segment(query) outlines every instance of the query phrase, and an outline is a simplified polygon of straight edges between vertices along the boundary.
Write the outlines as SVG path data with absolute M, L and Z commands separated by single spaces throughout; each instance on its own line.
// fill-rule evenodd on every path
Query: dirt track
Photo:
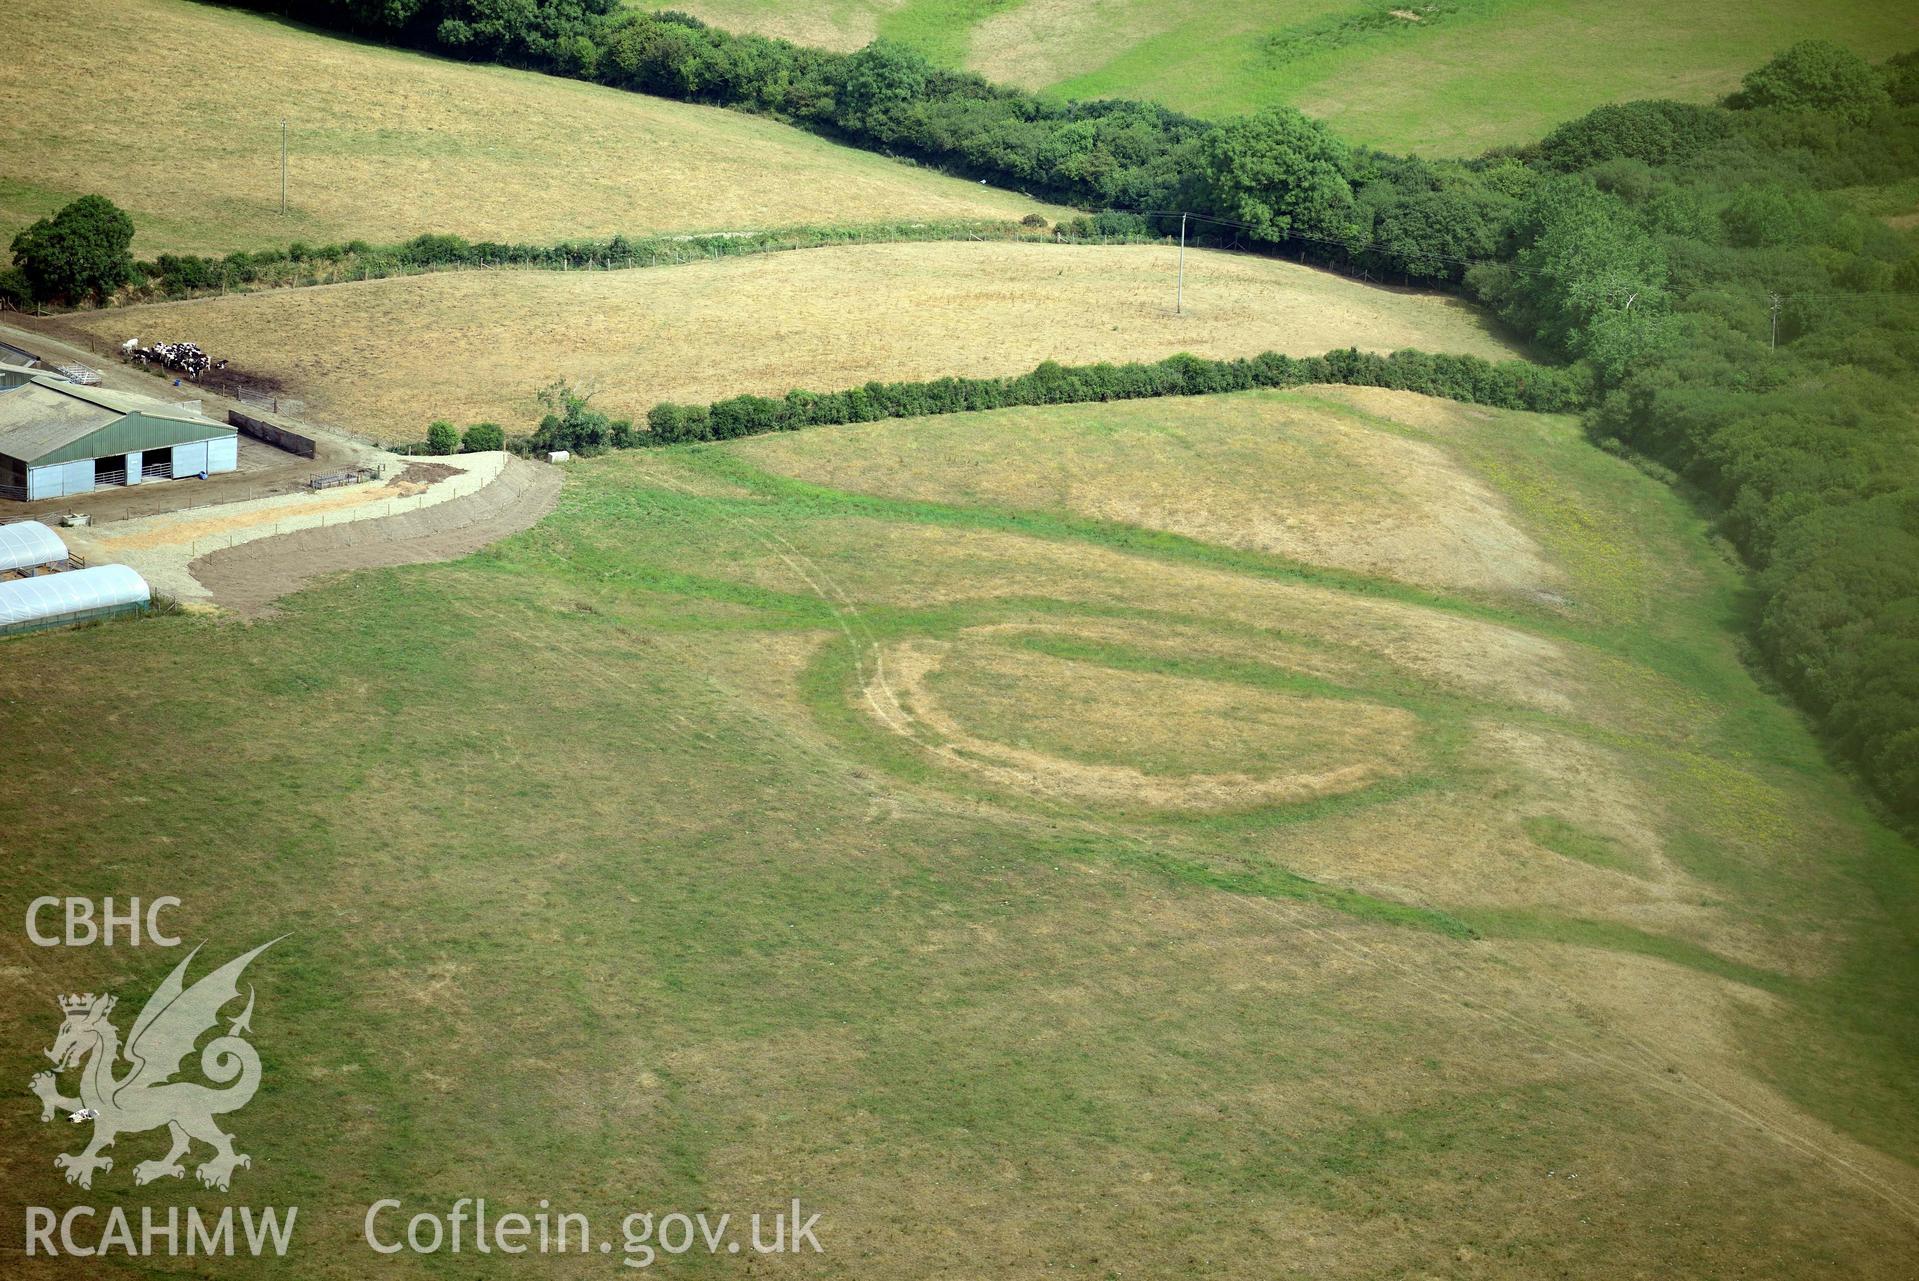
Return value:
M 560 469 L 510 458 L 497 480 L 473 494 L 400 515 L 306 530 L 211 553 L 192 561 L 188 571 L 211 593 L 215 603 L 248 617 L 271 617 L 273 602 L 324 575 L 357 569 L 452 560 L 533 525 L 555 506 L 563 479 Z

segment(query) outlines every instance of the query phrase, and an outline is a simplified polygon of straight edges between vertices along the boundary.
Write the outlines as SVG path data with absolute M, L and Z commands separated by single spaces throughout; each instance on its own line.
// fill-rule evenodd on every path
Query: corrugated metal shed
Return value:
M 31 466 L 42 466 L 236 436 L 236 429 L 149 397 L 79 385 L 42 375 L 23 385 L 0 390 L 0 454 Z
M 53 529 L 38 521 L 23 521 L 0 526 L 0 573 L 18 569 L 35 568 L 68 560 L 68 551 L 63 541 Z
M 0 635 L 90 620 L 141 610 L 148 606 L 152 595 L 142 576 L 123 565 L 104 565 L 76 571 L 0 582 Z

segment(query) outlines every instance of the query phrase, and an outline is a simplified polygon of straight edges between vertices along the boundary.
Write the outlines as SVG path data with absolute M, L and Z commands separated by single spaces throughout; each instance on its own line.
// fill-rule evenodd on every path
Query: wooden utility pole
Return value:
M 282 138 L 280 176 L 280 212 L 283 217 L 287 211 L 286 195 L 287 191 L 287 120 L 282 117 L 281 126 Z
M 1186 240 L 1187 213 L 1181 213 L 1181 219 L 1180 240 L 1176 289 L 1176 314 L 1183 314 L 1183 271 L 1184 251 Z

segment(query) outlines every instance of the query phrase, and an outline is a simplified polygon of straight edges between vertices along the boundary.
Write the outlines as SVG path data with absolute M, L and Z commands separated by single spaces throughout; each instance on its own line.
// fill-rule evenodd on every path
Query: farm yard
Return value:
M 1021 373 L 1042 361 L 1153 360 L 1184 351 L 1211 356 L 1250 356 L 1269 349 L 1307 356 L 1347 344 L 1380 351 L 1411 347 L 1500 358 L 1516 353 L 1480 313 L 1446 296 L 1374 288 L 1295 264 L 1199 251 L 1186 254 L 1186 314 L 1174 315 L 1175 252 L 1154 246 L 1063 246 L 957 242 L 839 247 L 626 271 L 453 273 L 116 309 L 72 318 L 105 345 L 148 330 L 195 343 L 303 399 L 315 418 L 390 442 L 417 440 L 430 419 L 518 421 L 537 416 L 536 392 L 557 378 L 594 391 L 596 408 L 637 418 L 658 400 L 711 398 L 746 391 L 780 396 L 794 386 L 827 391 L 875 380 Z
M 480 239 L 550 242 L 566 238 L 925 219 L 1009 218 L 1066 211 L 829 143 L 769 121 L 529 73 L 437 60 L 319 35 L 257 15 L 177 0 L 17 0 L 9 9 L 9 53 L 0 82 L 11 89 L 0 132 L 9 172 L 0 175 L 0 240 L 83 192 L 109 188 L 138 221 L 138 253 L 214 253 L 362 240 L 390 244 L 429 230 Z M 89 85 L 112 96 L 114 108 L 77 120 L 47 85 Z M 289 213 L 279 214 L 280 119 L 289 121 Z
M 1542 0 L 1458 0 L 1329 4 L 1313 0 L 1271 0 L 1262 4 L 1193 6 L 1154 0 L 1026 0 L 986 4 L 923 0 L 691 0 L 680 7 L 721 28 L 780 36 L 806 44 L 850 51 L 878 38 L 899 41 L 940 63 L 977 72 L 995 81 L 1073 99 L 1147 99 L 1202 117 L 1221 117 L 1285 103 L 1323 120 L 1349 141 L 1426 155 L 1461 156 L 1536 139 L 1550 127 L 1607 102 L 1657 96 L 1706 103 L 1734 89 L 1743 73 L 1786 45 L 1812 37 L 1837 40 L 1876 59 L 1911 47 L 1915 24 L 1900 7 L 1850 0 L 1813 6 L 1793 0 L 1707 0 L 1682 6 L 1630 0 L 1576 6 Z
M 1299 1275 L 1373 1278 L 1443 1257 L 1495 1275 L 1545 1256 L 1581 1275 L 1744 1267 L 1761 1250 L 1773 1274 L 1899 1275 L 1910 1250 L 1916 1120 L 1878 976 L 1914 889 L 1874 854 L 1888 838 L 1837 788 L 1799 724 L 1742 671 L 1722 626 L 1738 582 L 1670 491 L 1582 442 L 1572 421 L 1459 407 L 1406 394 L 1314 389 L 1149 405 L 1064 407 L 836 429 L 581 463 L 546 522 L 461 563 L 363 572 L 284 600 L 279 618 L 245 627 L 189 614 L 11 644 L 8 669 L 36 698 L 6 705 L 13 776 L 34 792 L 80 773 L 115 778 L 124 790 L 76 792 L 7 855 L 11 885 L 102 885 L 158 845 L 199 929 L 220 940 L 290 929 L 287 967 L 259 973 L 261 1028 L 287 1075 L 251 1108 L 250 1199 L 303 1204 L 302 1275 L 363 1276 L 357 1207 L 369 1184 L 424 1205 L 483 1188 L 503 1202 L 544 1197 L 609 1220 L 628 1204 L 767 1206 L 795 1193 L 828 1211 L 814 1275 L 936 1276 L 971 1266 L 1270 1277 L 1275 1241 Z M 1479 605 L 1430 573 L 1420 538 L 1502 545 L 1509 582 L 1557 595 Z M 7 1185 L 57 1198 L 26 1108 L 0 1116 Z M 1355 521 L 1420 526 L 1363 572 L 1343 550 Z M 24 1000 L 0 1011 L 6 1044 L 38 1044 L 46 1018 Z M 96 987 L 146 972 L 126 950 L 95 962 Z M 1299 537 L 1273 542 L 1255 526 L 1273 508 L 1300 512 Z M 1187 531 L 1178 547 L 1137 551 L 1128 528 Z M 230 762 L 232 788 L 209 795 L 192 762 Z M 59 727 L 106 718 L 121 732 L 74 740 Z M 85 677 L 103 661 L 129 676 L 124 690 Z M 556 1274 L 587 1276 L 600 1260 L 553 1258 Z M 189 680 L 205 693 L 185 707 L 164 692 Z

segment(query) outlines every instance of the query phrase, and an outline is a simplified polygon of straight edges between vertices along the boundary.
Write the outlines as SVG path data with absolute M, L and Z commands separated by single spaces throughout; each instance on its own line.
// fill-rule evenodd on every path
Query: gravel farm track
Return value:
M 531 527 L 554 508 L 563 482 L 560 469 L 510 457 L 499 477 L 474 494 L 398 515 L 305 530 L 210 553 L 191 561 L 188 571 L 211 593 L 216 604 L 252 619 L 274 614 L 273 602 L 323 575 L 361 569 L 447 561 L 475 552 L 492 542 Z
M 173 540 L 164 534 L 130 533 L 143 551 L 161 550 L 163 564 L 177 564 L 191 556 L 193 539 L 207 536 L 206 523 L 267 501 L 330 503 L 338 523 L 257 539 L 192 558 L 185 567 L 214 603 L 246 617 L 265 617 L 273 612 L 271 604 L 323 575 L 374 567 L 452 560 L 531 527 L 554 508 L 562 481 L 559 469 L 509 457 L 497 478 L 476 491 L 391 516 L 366 515 L 356 520 L 327 495 L 313 494 L 304 485 L 308 475 L 384 461 L 389 470 L 405 464 L 392 483 L 416 482 L 408 492 L 429 488 L 458 469 L 412 459 L 399 459 L 361 441 L 289 415 L 282 420 L 318 442 L 318 458 L 308 461 L 251 439 L 242 439 L 240 472 L 179 488 L 171 484 L 104 490 L 79 498 L 22 505 L 19 516 L 52 521 L 70 507 L 88 511 L 95 524 L 69 537 L 81 547 L 97 538 L 120 537 L 123 552 L 130 532 L 176 513 L 191 513 Z M 167 380 L 75 345 L 75 334 L 56 321 L 0 326 L 0 338 L 20 344 L 52 363 L 84 363 L 100 371 L 104 387 L 166 398 Z M 211 417 L 223 418 L 228 408 L 243 407 L 209 387 L 191 387 Z M 163 573 L 155 587 L 169 596 L 184 587 L 183 601 L 205 600 L 190 584 L 168 586 Z M 286 506 L 284 516 L 297 516 L 309 509 Z M 165 550 L 169 541 L 178 541 L 177 549 Z

